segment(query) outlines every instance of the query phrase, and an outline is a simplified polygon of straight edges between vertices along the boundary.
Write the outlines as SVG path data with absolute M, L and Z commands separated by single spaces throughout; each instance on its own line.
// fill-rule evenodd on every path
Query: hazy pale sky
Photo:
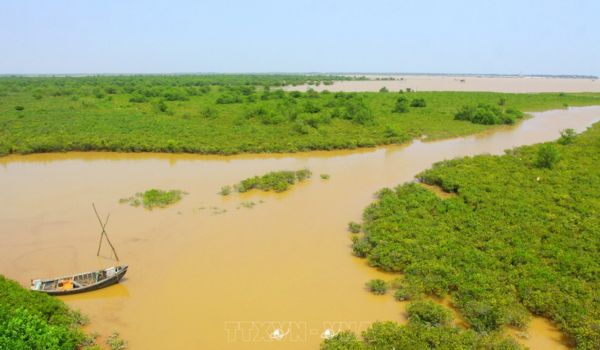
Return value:
M 144 0 L 0 0 L 0 73 L 166 73 L 189 72 L 393 72 L 587 74 L 600 75 L 600 0 L 458 0 L 454 1 L 350 0 L 246 0 L 197 1 L 185 0 L 158 1 Z

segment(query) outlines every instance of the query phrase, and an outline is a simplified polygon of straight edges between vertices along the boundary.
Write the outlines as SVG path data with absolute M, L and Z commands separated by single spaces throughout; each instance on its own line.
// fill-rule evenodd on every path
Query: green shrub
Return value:
M 19 349 L 75 350 L 84 339 L 83 334 L 80 329 L 82 318 L 76 313 L 71 311 L 64 303 L 45 294 L 26 290 L 15 282 L 11 281 L 0 275 L 0 349 Z
M 558 148 L 552 144 L 544 144 L 539 147 L 535 164 L 537 167 L 542 168 L 552 169 L 555 165 L 560 159 L 560 154 Z
M 173 190 L 165 191 L 157 189 L 151 189 L 141 193 L 137 193 L 133 196 L 128 198 L 121 198 L 118 202 L 123 204 L 126 203 L 136 207 L 142 204 L 147 209 L 160 208 L 164 208 L 181 200 L 183 195 L 188 193 L 178 190 Z
M 232 190 L 232 187 L 228 185 L 224 186 L 223 186 L 220 191 L 219 194 L 223 196 L 226 196 L 230 194 Z
M 306 169 L 302 169 L 297 171 L 280 171 L 270 172 L 261 176 L 256 176 L 243 180 L 236 185 L 237 191 L 242 193 L 254 189 L 258 189 L 264 191 L 274 190 L 276 192 L 283 192 L 289 189 L 290 185 L 294 184 L 298 181 L 303 181 L 311 176 L 310 170 Z
M 330 175 L 328 174 L 320 174 L 320 178 L 324 180 L 326 180 L 330 179 Z
M 349 224 L 348 222 L 348 230 L 352 233 L 360 233 L 361 227 L 362 226 L 358 223 L 354 222 L 350 222 Z
M 23 111 L 25 108 L 22 106 L 15 106 L 15 110 L 19 111 Z
M 401 96 L 397 98 L 395 106 L 393 112 L 400 113 L 405 113 L 409 111 L 409 100 L 405 96 Z
M 466 105 L 460 108 L 455 114 L 455 119 L 469 121 L 476 124 L 492 125 L 497 124 L 513 124 L 518 119 L 522 118 L 525 115 L 520 111 L 513 108 L 510 108 L 505 111 L 503 111 L 497 106 L 486 104 L 480 104 L 476 105 Z
M 452 320 L 452 315 L 451 311 L 429 300 L 424 301 L 415 301 L 409 304 L 407 309 L 409 321 L 437 327 L 442 326 L 449 326 Z
M 365 349 L 362 343 L 356 336 L 353 332 L 346 330 L 340 332 L 330 339 L 325 339 L 320 346 L 320 350 L 361 350 Z
M 571 128 L 567 128 L 569 129 L 562 130 L 560 133 L 560 137 L 558 141 L 559 144 L 563 145 L 567 145 L 573 143 L 577 135 L 576 131 Z
M 412 100 L 410 106 L 412 107 L 421 108 L 426 107 L 426 102 L 424 98 L 416 98 Z
M 381 93 L 386 93 L 390 91 L 386 88 L 388 87 L 383 86 L 385 87 L 380 88 L 379 91 Z
M 384 281 L 380 279 L 373 279 L 366 283 L 366 288 L 371 292 L 374 294 L 378 295 L 382 295 L 386 293 L 388 288 L 387 283 Z

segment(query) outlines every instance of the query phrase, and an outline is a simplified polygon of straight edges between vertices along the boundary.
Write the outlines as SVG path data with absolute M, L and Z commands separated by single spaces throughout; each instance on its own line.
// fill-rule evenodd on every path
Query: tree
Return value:
M 561 145 L 567 145 L 573 143 L 577 135 L 575 130 L 571 128 L 563 130 L 560 133 L 561 136 L 558 141 Z
M 560 154 L 557 148 L 552 144 L 544 144 L 539 147 L 536 162 L 536 166 L 542 168 L 552 169 L 557 162 L 558 162 L 560 158 Z
M 396 99 L 396 104 L 394 109 L 393 112 L 401 113 L 405 113 L 409 111 L 409 104 L 408 99 L 404 96 L 399 96 L 397 100 Z

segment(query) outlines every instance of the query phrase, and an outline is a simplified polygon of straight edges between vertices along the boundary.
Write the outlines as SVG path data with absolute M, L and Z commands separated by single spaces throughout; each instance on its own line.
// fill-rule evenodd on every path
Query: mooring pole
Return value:
M 107 234 L 105 229 L 109 219 L 110 215 L 111 214 L 108 214 L 104 223 L 102 221 L 99 214 L 98 213 L 94 203 L 92 203 L 92 206 L 101 227 L 102 228 L 101 235 L 97 252 L 97 256 L 99 256 L 103 238 L 106 237 L 106 239 L 114 254 L 117 261 L 119 261 L 119 258 L 114 247 L 111 242 Z

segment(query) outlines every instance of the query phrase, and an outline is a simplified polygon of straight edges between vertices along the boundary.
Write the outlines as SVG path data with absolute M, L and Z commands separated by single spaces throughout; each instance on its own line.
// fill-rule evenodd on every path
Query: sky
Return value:
M 0 74 L 148 73 L 237 72 L 368 72 L 507 74 L 565 74 L 600 75 L 600 0 L 423 0 L 419 1 L 353 0 L 228 0 L 212 1 L 172 0 L 168 1 L 108 0 L 0 0 Z

